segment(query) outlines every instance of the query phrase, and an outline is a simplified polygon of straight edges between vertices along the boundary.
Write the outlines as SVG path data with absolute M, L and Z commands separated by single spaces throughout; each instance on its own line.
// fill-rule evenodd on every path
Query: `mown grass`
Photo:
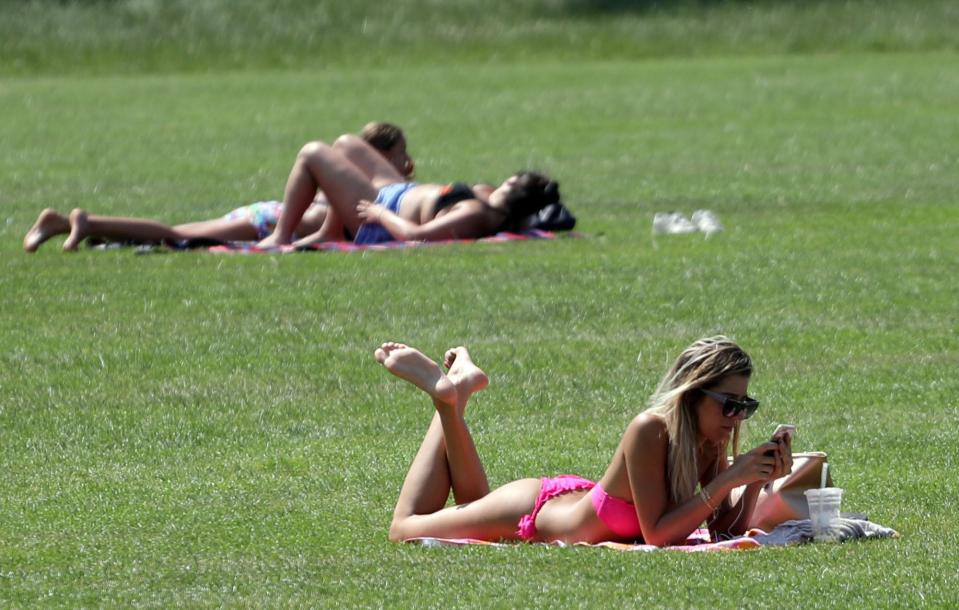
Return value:
M 957 588 L 955 431 L 957 259 L 957 59 L 950 51 L 654 60 L 527 61 L 196 74 L 9 77 L 0 80 L 0 359 L 0 606 L 174 606 L 552 607 L 952 606 Z M 562 471 L 598 476 L 629 419 L 640 409 L 670 359 L 691 340 L 716 331 L 735 336 L 758 361 L 753 390 L 765 402 L 751 426 L 754 443 L 783 420 L 798 424 L 797 450 L 828 450 L 848 508 L 901 531 L 900 541 L 765 550 L 717 555 L 624 554 L 586 549 L 425 549 L 386 542 L 391 505 L 430 414 L 427 402 L 376 367 L 369 354 L 385 338 L 407 341 L 434 355 L 464 342 L 492 375 L 492 387 L 477 397 L 469 418 L 493 483 Z M 236 204 L 280 195 L 290 161 L 302 141 L 355 129 L 374 117 L 405 126 L 421 180 L 497 179 L 524 165 L 555 173 L 586 237 L 548 242 L 443 247 L 362 255 L 219 257 L 200 254 L 59 253 L 56 239 L 33 257 L 20 253 L 20 238 L 46 205 L 182 221 L 224 213 Z M 715 238 L 650 235 L 654 211 L 714 209 L 727 229 Z
M 0 5 L 0 74 L 205 71 L 248 68 L 327 69 L 342 65 L 374 65 L 447 64 L 463 61 L 501 63 L 518 59 L 550 58 L 567 60 L 841 52 L 956 51 L 959 8 L 949 0 L 744 1 L 506 0 L 458 0 L 454 2 L 411 0 L 341 2 L 225 0 L 103 0 L 99 1 L 1 0 Z

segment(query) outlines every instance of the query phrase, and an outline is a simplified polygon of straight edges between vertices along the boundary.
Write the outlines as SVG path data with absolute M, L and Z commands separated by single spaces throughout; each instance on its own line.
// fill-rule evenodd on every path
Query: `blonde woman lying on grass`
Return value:
M 680 544 L 705 521 L 715 537 L 744 534 L 762 485 L 791 471 L 791 449 L 788 438 L 777 442 L 766 442 L 746 453 L 735 455 L 740 423 L 754 413 L 759 403 L 746 395 L 753 364 L 747 354 L 729 339 L 719 336 L 696 341 L 680 355 L 660 384 L 648 407 L 629 423 L 607 469 L 597 483 L 574 475 L 516 480 L 491 491 L 485 471 L 464 418 L 469 397 L 488 386 L 488 378 L 462 346 L 447 351 L 444 362 L 448 372 L 417 350 L 399 343 L 385 343 L 375 351 L 375 357 L 387 370 L 426 392 L 436 409 L 432 421 L 403 483 L 388 536 L 393 542 L 419 537 L 571 542 L 642 541 L 655 545 Z M 746 489 L 733 504 L 730 500 L 731 491 L 743 485 Z M 445 506 L 451 490 L 457 505 Z M 727 463 L 731 440 L 735 460 Z

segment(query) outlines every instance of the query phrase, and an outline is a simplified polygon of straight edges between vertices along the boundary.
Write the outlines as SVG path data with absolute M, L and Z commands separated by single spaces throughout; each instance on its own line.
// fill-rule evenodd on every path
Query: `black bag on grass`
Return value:
M 576 218 L 562 202 L 558 202 L 547 205 L 538 212 L 528 217 L 521 224 L 521 229 L 526 230 L 565 231 L 572 230 L 576 223 Z

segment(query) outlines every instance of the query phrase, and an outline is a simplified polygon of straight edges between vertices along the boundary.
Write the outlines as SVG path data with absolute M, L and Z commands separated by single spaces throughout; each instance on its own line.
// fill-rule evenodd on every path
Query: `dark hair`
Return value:
M 546 206 L 560 201 L 559 184 L 543 173 L 527 170 L 516 173 L 517 180 L 505 198 L 509 213 L 506 224 L 514 225 L 520 223 L 528 217 L 538 212 Z
M 402 131 L 398 126 L 384 122 L 372 122 L 365 125 L 360 134 L 361 138 L 375 148 L 383 152 L 387 152 L 404 139 L 404 135 Z

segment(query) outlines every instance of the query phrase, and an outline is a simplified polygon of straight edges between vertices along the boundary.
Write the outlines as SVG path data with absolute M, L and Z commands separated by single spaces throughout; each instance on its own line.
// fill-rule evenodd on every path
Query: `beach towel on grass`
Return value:
M 724 551 L 753 548 L 758 548 L 761 544 L 747 536 L 713 543 L 709 541 L 709 532 L 704 529 L 698 529 L 686 540 L 686 544 L 666 547 L 659 547 L 652 545 L 637 543 L 603 542 L 593 544 L 587 543 L 575 543 L 571 544 L 562 542 L 541 543 L 545 546 L 564 547 L 571 546 L 605 548 L 619 551 L 632 552 L 637 552 L 667 550 L 675 550 L 689 552 Z M 431 547 L 438 546 L 451 546 L 478 545 L 498 547 L 518 546 L 518 543 L 508 543 L 492 542 L 467 538 L 459 538 L 455 539 L 447 538 L 420 537 L 408 539 L 405 542 Z
M 812 542 L 811 522 L 807 519 L 784 522 L 768 533 L 758 529 L 752 529 L 743 536 L 718 542 L 710 542 L 708 530 L 698 529 L 687 539 L 685 544 L 663 547 L 639 543 L 602 542 L 594 544 L 584 543 L 569 544 L 560 542 L 546 543 L 543 545 L 560 547 L 575 546 L 595 547 L 627 552 L 673 551 L 690 552 L 707 552 L 741 550 L 760 548 L 766 546 L 780 546 Z M 865 520 L 855 519 L 841 519 L 834 527 L 837 542 L 859 539 L 876 538 L 895 538 L 900 535 L 894 530 Z M 420 537 L 408 539 L 405 542 L 431 547 L 446 546 L 480 545 L 498 547 L 516 546 L 516 543 L 503 543 L 464 538 L 453 539 L 447 538 Z
M 346 252 L 391 250 L 440 245 L 478 243 L 489 243 L 549 239 L 555 239 L 558 235 L 554 232 L 542 230 L 531 230 L 521 233 L 501 232 L 489 237 L 477 239 L 454 239 L 438 241 L 393 241 L 375 244 L 363 245 L 350 242 L 327 242 L 299 248 L 284 246 L 266 249 L 257 247 L 255 242 L 233 242 L 207 248 L 211 252 L 221 254 L 249 254 L 272 253 L 309 252 Z M 578 237 L 578 234 L 566 233 L 566 237 Z

